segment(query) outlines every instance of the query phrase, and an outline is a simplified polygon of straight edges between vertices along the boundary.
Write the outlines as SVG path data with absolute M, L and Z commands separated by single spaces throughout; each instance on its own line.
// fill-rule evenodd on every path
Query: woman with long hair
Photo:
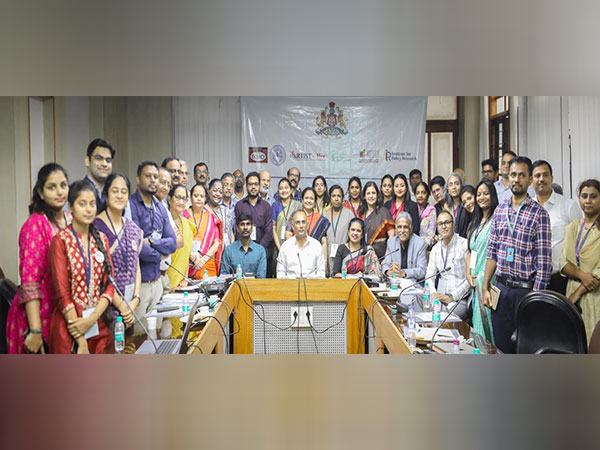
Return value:
M 115 293 L 112 303 L 112 309 L 113 313 L 119 312 L 123 317 L 124 322 L 127 328 L 134 324 L 134 317 L 130 309 L 135 311 L 139 305 L 140 300 L 139 296 L 141 284 L 141 272 L 139 264 L 139 254 L 142 246 L 143 232 L 132 220 L 125 218 L 123 214 L 127 206 L 130 190 L 130 183 L 127 177 L 121 173 L 112 173 L 106 180 L 103 190 L 103 197 L 106 201 L 106 208 L 100 212 L 94 221 L 94 226 L 108 238 L 109 248 L 113 264 L 114 279 L 124 298 Z
M 333 277 L 340 278 L 342 275 L 342 269 L 345 267 L 348 274 L 361 275 L 375 275 L 381 278 L 381 266 L 376 254 L 372 246 L 366 244 L 364 237 L 364 222 L 358 218 L 352 218 L 348 224 L 347 233 L 348 237 L 346 243 L 339 246 L 335 255 L 332 270 Z
M 383 205 L 388 209 L 389 209 L 393 220 L 395 221 L 399 212 L 406 212 L 410 214 L 413 226 L 413 233 L 419 235 L 420 233 L 420 219 L 417 204 L 410 199 L 409 186 L 406 176 L 400 173 L 393 178 L 393 195 L 391 200 Z
M 470 214 L 473 214 L 475 208 L 476 200 L 476 191 L 474 187 L 470 185 L 466 185 L 461 189 L 460 196 L 461 203 L 465 210 Z
M 316 195 L 315 209 L 321 214 L 329 205 L 329 199 L 327 182 L 323 176 L 319 175 L 313 179 L 312 187 L 315 191 Z
M 71 225 L 57 233 L 52 240 L 49 253 L 50 269 L 52 276 L 56 306 L 52 315 L 49 334 L 49 348 L 51 353 L 105 353 L 111 346 L 113 342 L 110 325 L 102 315 L 113 300 L 114 288 L 108 277 L 112 274 L 112 261 L 108 250 L 109 244 L 107 237 L 96 229 L 93 223 L 96 215 L 96 200 L 94 188 L 88 181 L 81 180 L 73 183 L 69 189 L 68 201 L 73 220 Z
M 350 209 L 355 217 L 358 216 L 358 210 L 361 203 L 361 199 L 362 183 L 359 177 L 354 176 L 349 179 L 347 192 L 348 196 L 348 200 L 344 201 L 343 207 Z
M 172 226 L 177 237 L 177 249 L 171 256 L 171 265 L 174 267 L 168 267 L 166 273 L 169 280 L 170 289 L 173 291 L 179 287 L 187 286 L 187 282 L 183 276 L 188 270 L 194 235 L 194 224 L 182 215 L 185 210 L 188 201 L 187 190 L 183 185 L 175 184 L 171 189 L 168 195 L 169 213 L 169 218 Z
M 600 182 L 596 179 L 588 179 L 581 183 L 578 190 L 578 197 L 580 206 L 584 214 L 584 218 L 570 223 L 566 228 L 561 257 L 561 272 L 569 278 L 566 294 L 570 301 L 580 306 L 587 336 L 589 342 L 594 328 L 600 319 Z
M 429 205 L 430 190 L 428 186 L 425 182 L 421 181 L 415 187 L 415 197 L 418 209 L 420 224 L 420 235 L 425 241 L 428 249 L 431 249 L 435 242 L 435 237 L 437 229 L 436 223 L 437 213 L 434 205 Z
M 191 208 L 183 212 L 183 216 L 193 222 L 194 228 L 194 236 L 191 250 L 189 276 L 196 279 L 202 279 L 205 269 L 210 277 L 218 275 L 220 260 L 215 257 L 221 248 L 221 242 L 220 237 L 222 233 L 219 228 L 219 222 L 216 216 L 206 209 L 207 189 L 201 184 L 196 184 L 191 191 Z
M 393 177 L 389 174 L 387 174 L 382 177 L 380 186 L 380 190 L 382 195 L 382 200 L 383 204 L 385 204 L 393 199 L 393 186 L 394 182 Z
M 466 238 L 468 226 L 471 220 L 471 215 L 463 206 L 461 200 L 461 194 L 464 184 L 463 180 L 459 174 L 453 172 L 448 176 L 445 191 L 444 209 L 451 213 L 454 219 L 455 227 L 455 233 L 459 234 L 462 237 Z
M 29 206 L 29 216 L 21 228 L 19 235 L 19 271 L 21 286 L 9 309 L 7 320 L 7 353 L 37 353 L 46 351 L 51 316 L 54 308 L 52 298 L 52 282 L 48 266 L 49 262 L 48 253 L 53 236 L 70 223 L 70 215 L 65 214 L 64 207 L 67 201 L 69 188 L 66 171 L 58 164 L 50 163 L 45 165 L 38 171 L 37 180 L 32 193 L 32 200 Z
M 466 259 L 466 277 L 470 286 L 475 289 L 472 302 L 473 308 L 473 327 L 477 333 L 484 337 L 490 342 L 494 342 L 494 338 L 491 319 L 491 311 L 483 303 L 482 288 L 487 258 L 487 252 L 493 215 L 498 204 L 497 192 L 492 182 L 482 179 L 475 188 L 476 196 L 473 215 L 468 231 L 468 249 Z
M 387 245 L 387 239 L 394 236 L 394 232 L 395 226 L 390 211 L 382 205 L 381 196 L 376 183 L 372 181 L 368 181 L 363 188 L 361 205 L 358 211 L 358 217 L 364 220 L 364 232 L 366 242 L 374 248 L 378 258 L 382 258 L 385 253 Z

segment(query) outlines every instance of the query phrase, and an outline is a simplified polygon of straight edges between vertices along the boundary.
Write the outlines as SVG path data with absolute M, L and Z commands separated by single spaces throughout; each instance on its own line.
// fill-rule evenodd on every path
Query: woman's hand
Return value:
M 134 318 L 133 314 L 130 310 L 125 303 L 125 301 L 123 301 L 120 309 L 119 310 L 125 324 L 126 328 L 129 328 L 134 322 Z
M 173 231 L 175 232 L 176 240 L 176 248 L 179 249 L 183 247 L 183 237 L 181 231 L 177 228 Z
M 489 308 L 491 308 L 491 294 L 489 290 L 490 289 L 484 288 L 482 290 L 482 299 L 483 305 Z
M 470 275 L 470 271 L 467 271 L 466 274 L 466 278 L 468 282 L 468 283 L 473 289 L 475 286 L 475 284 L 471 274 Z
M 25 351 L 28 353 L 37 353 L 41 350 L 42 353 L 45 353 L 43 346 L 43 338 L 41 333 L 32 333 L 30 332 L 25 339 L 24 342 Z
M 82 341 L 84 342 L 78 343 L 77 354 L 88 354 L 90 353 L 89 350 L 87 343 L 88 342 L 84 340 Z
M 85 335 L 86 331 L 94 324 L 93 319 L 89 318 L 81 318 L 73 319 L 68 321 L 68 330 L 71 335 L 75 340 Z
M 439 300 L 441 302 L 446 304 L 451 302 L 451 300 L 449 296 L 447 295 L 436 293 L 434 294 L 434 298 Z
M 196 264 L 195 262 L 195 266 L 196 270 L 199 270 L 205 265 L 209 258 L 206 256 L 202 256 L 198 258 Z
M 595 290 L 600 284 L 600 282 L 596 275 L 589 273 L 581 272 L 580 276 L 580 280 L 582 284 L 586 289 L 588 292 L 591 291 Z

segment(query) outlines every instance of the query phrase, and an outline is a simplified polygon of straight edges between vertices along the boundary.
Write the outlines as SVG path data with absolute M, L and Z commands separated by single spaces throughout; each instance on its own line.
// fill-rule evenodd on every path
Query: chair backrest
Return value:
M 10 306 L 17 292 L 17 288 L 12 281 L 5 279 L 1 279 L 0 282 L 0 353 L 7 353 L 6 330 L 6 324 Z
M 599 321 L 594 328 L 589 343 L 588 353 L 593 354 L 600 354 L 600 321 Z
M 529 293 L 522 299 L 518 309 L 516 321 L 516 353 L 526 354 L 541 353 L 587 353 L 587 341 L 585 329 L 582 317 L 574 305 L 564 296 L 552 291 L 534 291 Z

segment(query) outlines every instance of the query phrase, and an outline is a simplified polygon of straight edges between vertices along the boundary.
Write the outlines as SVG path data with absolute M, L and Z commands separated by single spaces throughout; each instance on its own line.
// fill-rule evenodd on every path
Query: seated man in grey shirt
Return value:
M 395 273 L 398 278 L 404 278 L 411 279 L 416 281 L 422 279 L 425 275 L 427 267 L 426 250 L 426 243 L 420 236 L 413 234 L 412 220 L 410 214 L 406 212 L 399 212 L 396 218 L 395 225 L 396 235 L 388 240 L 386 254 L 382 268 L 384 273 L 391 279 Z

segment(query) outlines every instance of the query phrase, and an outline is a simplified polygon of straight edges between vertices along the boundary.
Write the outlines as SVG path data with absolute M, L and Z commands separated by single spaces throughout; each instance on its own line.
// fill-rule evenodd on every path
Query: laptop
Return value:
M 180 339 L 162 339 L 152 340 L 149 336 L 134 354 L 184 354 L 188 351 L 187 339 L 191 329 L 193 321 L 201 296 L 198 296 L 198 298 L 190 310 L 187 322 L 182 335 Z M 153 341 L 156 346 L 156 350 L 153 344 Z

